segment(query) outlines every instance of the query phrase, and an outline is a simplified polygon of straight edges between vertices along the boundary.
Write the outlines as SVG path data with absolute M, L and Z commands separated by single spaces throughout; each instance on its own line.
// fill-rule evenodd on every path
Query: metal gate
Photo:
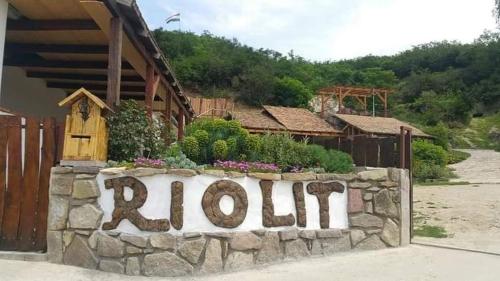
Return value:
M 46 238 L 50 172 L 57 159 L 57 131 L 55 119 L 51 118 L 40 119 L 36 118 L 25 118 L 17 116 L 0 116 L 0 250 L 15 251 L 42 251 L 46 249 Z

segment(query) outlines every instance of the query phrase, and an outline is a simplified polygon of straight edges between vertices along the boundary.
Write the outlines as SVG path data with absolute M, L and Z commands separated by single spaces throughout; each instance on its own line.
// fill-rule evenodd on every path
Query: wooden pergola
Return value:
M 62 89 L 68 94 L 83 87 L 102 99 L 112 108 L 120 104 L 120 99 L 135 99 L 145 106 L 150 116 L 155 112 L 161 112 L 168 123 L 178 124 L 179 138 L 182 138 L 184 127 L 193 117 L 194 113 L 189 100 L 185 95 L 168 62 L 148 28 L 134 0 L 7 0 L 14 12 L 8 17 L 4 65 L 20 67 L 25 71 L 28 78 L 39 78 L 45 80 L 48 88 Z
M 361 87 L 341 86 L 334 86 L 321 89 L 318 92 L 321 97 L 321 117 L 324 117 L 325 106 L 328 101 L 334 97 L 338 100 L 340 110 L 344 109 L 344 99 L 347 97 L 352 97 L 362 105 L 365 111 L 367 111 L 369 97 L 377 97 L 383 103 L 384 109 L 384 116 L 387 116 L 388 102 L 388 95 L 394 93 L 394 90 L 382 88 L 365 88 Z

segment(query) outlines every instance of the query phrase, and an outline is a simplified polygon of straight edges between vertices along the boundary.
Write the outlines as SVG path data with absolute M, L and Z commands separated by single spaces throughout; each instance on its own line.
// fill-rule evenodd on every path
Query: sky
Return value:
M 215 35 L 238 39 L 242 43 L 253 47 L 271 49 L 287 54 L 290 50 L 306 59 L 318 61 L 348 59 L 368 55 L 392 55 L 410 48 L 416 45 L 433 41 L 456 40 L 464 43 L 471 42 L 486 30 L 493 30 L 497 28 L 492 12 L 495 0 L 305 0 L 137 0 L 151 30 L 160 27 L 170 30 L 179 28 L 199 34 L 206 30 Z M 167 25 L 164 19 L 176 13 L 181 13 L 181 23 L 173 22 Z

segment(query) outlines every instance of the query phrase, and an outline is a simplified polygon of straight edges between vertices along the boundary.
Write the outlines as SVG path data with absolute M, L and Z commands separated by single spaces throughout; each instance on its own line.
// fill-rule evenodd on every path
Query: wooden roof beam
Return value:
M 28 71 L 26 76 L 30 78 L 53 79 L 73 80 L 92 81 L 103 81 L 103 82 L 107 81 L 107 75 L 91 74 L 80 74 L 64 73 L 46 72 L 42 72 Z M 122 75 L 122 82 L 145 82 L 143 78 L 139 76 L 131 75 Z
M 79 69 L 108 69 L 108 61 L 60 61 L 39 59 L 27 58 L 6 58 L 4 61 L 4 65 L 8 66 L 27 67 L 33 67 L 56 68 Z M 127 62 L 122 62 L 122 69 L 131 70 L 134 68 Z
M 141 41 L 136 34 L 136 30 L 132 27 L 128 21 L 124 21 L 123 26 L 124 30 L 130 39 L 135 48 L 139 51 L 148 64 L 154 67 L 157 73 L 165 73 L 164 71 L 169 69 L 167 62 L 162 60 L 165 64 L 159 64 L 165 66 L 166 69 L 161 69 L 154 60 L 154 58 Z M 170 84 L 175 81 L 176 80 L 175 79 L 169 70 L 170 75 L 166 76 L 168 77 L 160 76 L 161 81 L 168 89 L 180 94 L 173 94 L 174 99 L 178 105 L 183 110 L 184 114 L 192 118 L 193 116 L 193 112 L 188 111 L 184 105 L 189 105 L 189 101 L 187 99 L 182 93 L 182 90 L 177 84 L 175 88 Z M 104 3 L 112 14 L 121 18 L 126 18 L 118 6 L 116 0 L 104 0 Z M 168 81 L 171 79 L 173 81 Z
M 74 54 L 108 54 L 108 45 L 76 45 L 54 44 L 34 44 L 12 43 L 6 43 L 5 48 L 6 52 L 15 53 L 51 53 Z
M 57 82 L 47 82 L 47 87 L 50 88 L 56 88 L 72 90 L 72 89 L 76 90 L 82 88 L 82 87 L 89 91 L 104 91 L 108 89 L 107 85 L 100 84 L 84 83 Z M 124 92 L 133 92 L 145 94 L 145 87 L 143 86 L 131 86 L 125 85 L 120 87 Z
M 92 20 L 28 20 L 24 19 L 20 20 L 13 20 L 9 19 L 7 23 L 7 30 L 10 31 L 57 31 L 80 30 L 100 30 L 97 24 Z

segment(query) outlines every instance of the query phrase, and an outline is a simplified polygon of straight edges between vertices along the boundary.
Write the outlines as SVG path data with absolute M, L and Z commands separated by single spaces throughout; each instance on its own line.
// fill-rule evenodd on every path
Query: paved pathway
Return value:
M 471 153 L 471 158 L 452 166 L 459 178 L 454 181 L 466 181 L 472 184 L 456 186 L 415 186 L 414 193 L 414 212 L 416 226 L 424 224 L 444 227 L 449 234 L 448 238 L 415 237 L 414 242 L 419 242 L 446 245 L 463 248 L 492 252 L 500 254 L 500 153 L 489 150 L 463 150 Z
M 426 281 L 430 280 L 449 281 L 467 280 L 482 281 L 498 281 L 500 274 L 500 256 L 489 255 L 413 245 L 406 248 L 368 252 L 352 253 L 324 258 L 311 258 L 296 262 L 275 265 L 264 268 L 233 273 L 200 277 L 193 277 L 182 279 L 131 277 L 53 264 L 27 262 L 7 261 L 0 260 L 0 280 L 17 281 L 131 281 L 186 280 L 199 281 L 227 281 L 231 280 L 246 281 L 275 281 L 279 280 L 296 281 L 311 280 L 320 281 L 324 280 L 333 281 Z

